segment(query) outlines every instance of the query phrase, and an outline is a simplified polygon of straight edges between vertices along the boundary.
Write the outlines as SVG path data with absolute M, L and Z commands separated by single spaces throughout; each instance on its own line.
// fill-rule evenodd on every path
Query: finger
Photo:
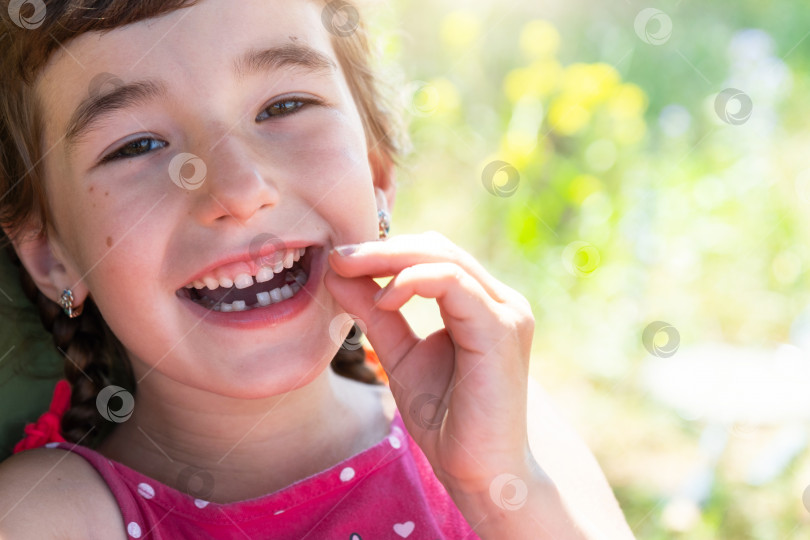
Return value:
M 490 297 L 499 302 L 509 301 L 515 293 L 508 287 L 496 279 L 471 255 L 437 233 L 427 233 L 416 235 L 402 235 L 391 238 L 384 242 L 375 241 L 341 247 L 348 247 L 350 252 L 342 255 L 340 249 L 333 250 L 328 257 L 334 271 L 346 277 L 353 277 L 364 275 L 375 277 L 391 276 L 408 267 L 424 263 L 452 262 L 463 268 L 467 273 L 478 281 Z
M 446 327 L 456 343 L 467 348 L 476 348 L 481 345 L 481 337 L 493 335 L 492 330 L 500 325 L 499 314 L 503 308 L 489 296 L 481 284 L 459 266 L 453 263 L 442 262 L 421 264 L 406 268 L 394 277 L 385 288 L 380 290 L 376 297 L 378 310 L 398 310 L 411 298 L 416 295 L 426 298 L 436 299 L 441 311 Z
M 381 289 L 370 277 L 346 278 L 340 276 L 331 270 L 327 270 L 324 279 L 325 286 L 341 306 L 349 313 L 358 317 L 366 326 L 365 333 L 389 376 L 394 370 L 403 356 L 418 343 L 419 339 L 414 333 L 405 319 L 399 311 L 386 311 L 375 308 L 373 296 Z

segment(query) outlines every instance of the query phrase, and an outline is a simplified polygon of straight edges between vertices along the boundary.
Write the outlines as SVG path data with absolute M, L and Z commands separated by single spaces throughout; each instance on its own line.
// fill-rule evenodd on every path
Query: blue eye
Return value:
M 146 137 L 132 141 L 110 154 L 104 157 L 101 161 L 102 164 L 107 162 L 116 160 L 136 157 L 149 152 L 157 148 L 165 147 L 168 143 L 150 137 Z

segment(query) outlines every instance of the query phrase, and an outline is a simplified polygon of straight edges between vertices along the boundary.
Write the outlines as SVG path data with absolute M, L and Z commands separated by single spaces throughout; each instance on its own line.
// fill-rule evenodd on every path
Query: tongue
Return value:
M 268 292 L 276 288 L 283 287 L 287 282 L 286 277 L 291 270 L 295 269 L 295 264 L 292 269 L 284 271 L 276 275 L 269 281 L 261 283 L 255 283 L 255 277 L 253 286 L 242 289 L 234 287 L 229 288 L 219 287 L 215 290 L 211 290 L 207 288 L 196 290 L 201 298 L 207 298 L 215 302 L 222 301 L 226 303 L 231 303 L 237 300 L 242 300 L 249 306 L 257 302 L 256 294 L 262 292 Z

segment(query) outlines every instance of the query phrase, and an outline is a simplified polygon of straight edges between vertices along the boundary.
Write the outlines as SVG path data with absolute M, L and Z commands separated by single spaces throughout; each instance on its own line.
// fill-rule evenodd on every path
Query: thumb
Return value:
M 370 277 L 345 278 L 328 269 L 324 277 L 324 283 L 327 289 L 341 306 L 349 313 L 359 318 L 366 325 L 365 332 L 385 371 L 390 375 L 404 356 L 420 341 L 406 320 L 399 311 L 385 311 L 375 307 L 373 297 L 380 288 Z

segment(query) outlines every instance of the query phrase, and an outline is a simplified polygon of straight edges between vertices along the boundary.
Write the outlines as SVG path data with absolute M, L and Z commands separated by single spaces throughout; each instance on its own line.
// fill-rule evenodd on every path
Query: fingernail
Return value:
M 377 303 L 384 295 L 387 290 L 386 288 L 380 288 L 375 294 L 373 298 L 374 302 Z
M 356 252 L 358 248 L 358 244 L 349 244 L 347 245 L 337 246 L 333 249 L 338 255 L 343 256 L 347 256 L 352 254 Z

